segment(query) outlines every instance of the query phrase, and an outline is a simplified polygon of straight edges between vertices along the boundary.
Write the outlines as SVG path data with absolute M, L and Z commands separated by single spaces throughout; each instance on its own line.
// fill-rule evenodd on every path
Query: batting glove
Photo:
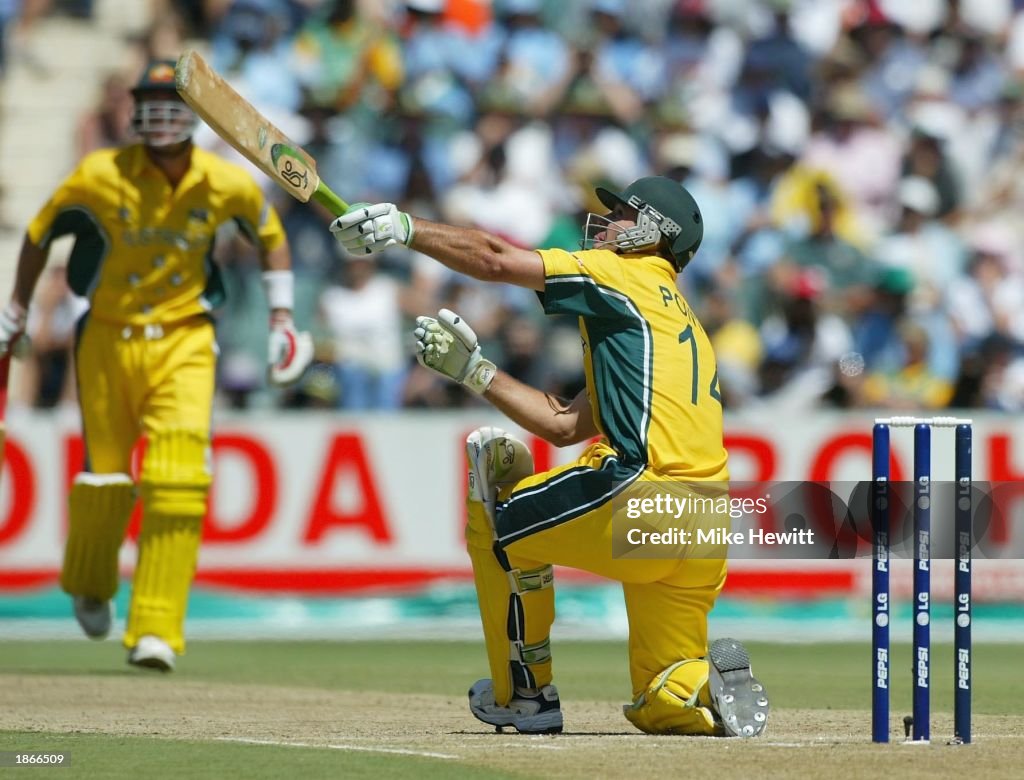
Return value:
M 393 203 L 368 204 L 363 203 L 353 205 L 345 214 L 339 217 L 331 224 L 330 229 L 336 239 L 349 254 L 357 256 L 374 254 L 397 244 L 410 245 L 413 235 L 413 226 L 411 216 L 398 210 Z
M 458 315 L 448 309 L 441 309 L 436 318 L 422 316 L 417 318 L 414 332 L 416 353 L 420 364 L 458 382 L 478 395 L 482 395 L 490 385 L 496 373 L 496 365 L 483 357 L 475 331 Z
M 28 312 L 24 307 L 12 300 L 7 305 L 0 314 L 0 358 L 6 357 L 10 353 L 17 357 L 23 357 L 29 350 L 29 340 L 25 332 Z
M 312 337 L 308 332 L 300 332 L 295 329 L 291 316 L 279 314 L 272 318 L 268 346 L 269 381 L 274 385 L 280 387 L 295 383 L 311 363 L 314 356 L 314 349 Z

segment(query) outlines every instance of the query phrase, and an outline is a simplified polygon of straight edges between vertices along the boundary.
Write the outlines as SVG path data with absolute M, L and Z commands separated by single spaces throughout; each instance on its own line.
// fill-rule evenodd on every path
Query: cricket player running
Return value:
M 261 251 L 264 284 L 270 308 L 269 379 L 277 385 L 296 381 L 313 357 L 310 336 L 297 332 L 292 322 L 293 286 L 290 253 L 279 219 L 252 178 L 243 170 L 191 145 L 197 119 L 175 91 L 173 60 L 150 63 L 133 92 L 136 102 L 133 125 L 142 142 L 120 149 L 99 150 L 85 157 L 29 224 L 18 261 L 14 293 L 0 317 L 0 355 L 23 331 L 33 291 L 54 238 L 71 233 L 76 239 L 68 266 L 69 286 L 91 304 L 77 326 L 75 364 L 87 462 L 71 487 L 68 536 L 59 583 L 72 598 L 75 616 L 86 635 L 101 640 L 112 628 L 112 599 L 118 587 L 118 554 L 137 495 L 142 498 L 143 514 L 124 642 L 131 665 L 169 671 L 185 648 L 184 624 L 188 594 L 195 570 L 211 477 L 209 444 L 217 349 L 211 312 L 223 299 L 223 286 L 212 256 L 216 228 L 232 219 Z M 138 486 L 131 475 L 131 453 L 140 436 L 145 437 L 145 452 Z
M 698 205 L 680 184 L 660 176 L 635 180 L 620 194 L 599 188 L 596 193 L 610 213 L 588 215 L 582 251 L 526 251 L 479 230 L 437 224 L 400 212 L 393 204 L 357 205 L 330 226 L 339 241 L 352 254 L 371 254 L 399 242 L 431 256 L 452 269 L 482 280 L 511 283 L 537 291 L 547 314 L 577 314 L 584 348 L 586 389 L 566 403 L 514 380 L 483 357 L 472 328 L 452 311 L 418 319 L 415 333 L 419 362 L 479 394 L 523 428 L 560 447 L 600 436 L 573 464 L 534 475 L 531 454 L 522 442 L 495 427 L 476 430 L 466 440 L 470 479 L 467 536 L 492 678 L 475 682 L 469 692 L 470 710 L 480 721 L 529 733 L 561 732 L 563 722 L 558 695 L 553 684 L 549 633 L 554 617 L 553 564 L 578 568 L 623 582 L 630 629 L 629 658 L 634 702 L 623 709 L 631 723 L 647 733 L 756 736 L 765 729 L 769 706 L 764 687 L 751 675 L 749 657 L 738 641 L 721 639 L 708 646 L 707 617 L 727 576 L 724 556 L 636 560 L 612 556 L 611 501 L 623 491 L 646 482 L 724 483 L 728 478 L 715 359 L 708 337 L 676 286 L 677 275 L 695 254 L 704 233 Z

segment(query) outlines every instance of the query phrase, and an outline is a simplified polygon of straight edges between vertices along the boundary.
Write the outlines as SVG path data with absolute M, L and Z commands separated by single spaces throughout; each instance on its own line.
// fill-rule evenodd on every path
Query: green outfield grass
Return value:
M 194 641 L 168 681 L 179 680 L 305 686 L 334 690 L 357 690 L 460 695 L 476 677 L 487 676 L 482 644 L 467 642 L 264 642 Z M 870 706 L 871 659 L 868 644 L 747 644 L 756 674 L 770 686 L 776 707 L 862 709 Z M 630 695 L 625 642 L 555 642 L 555 678 L 564 698 L 625 701 Z M 138 674 L 123 664 L 123 653 L 114 642 L 16 642 L 0 642 L 1 671 L 29 674 Z M 1015 645 L 990 644 L 974 646 L 974 711 L 981 713 L 1024 713 L 1024 675 L 1010 672 L 1019 668 L 1021 648 Z M 939 710 L 952 708 L 952 645 L 933 645 L 933 706 Z M 893 645 L 893 712 L 910 705 L 910 645 Z
M 131 695 L 140 676 L 153 697 L 187 686 L 279 686 L 283 689 L 336 692 L 355 691 L 394 697 L 394 710 L 402 710 L 402 694 L 441 695 L 449 702 L 449 712 L 459 713 L 468 684 L 485 673 L 482 646 L 472 642 L 193 642 L 174 675 L 141 673 L 124 665 L 123 651 L 115 642 L 16 642 L 0 642 L 0 672 L 30 694 L 34 680 L 66 680 L 69 688 L 104 690 L 119 685 Z M 333 749 L 311 745 L 296 747 L 218 742 L 213 730 L 210 740 L 161 738 L 158 730 L 139 733 L 96 733 L 89 710 L 82 709 L 79 728 L 57 730 L 30 722 L 18 731 L 4 730 L 0 712 L 0 751 L 70 751 L 73 764 L 67 776 L 124 778 L 155 777 L 280 777 L 301 772 L 306 778 L 327 777 L 361 778 L 412 777 L 506 778 L 541 776 L 504 761 L 489 765 L 486 752 L 468 762 L 371 750 L 340 745 Z M 748 644 L 756 672 L 769 688 L 775 709 L 857 711 L 864 713 L 845 715 L 858 731 L 848 738 L 868 742 L 870 650 L 866 644 Z M 630 696 L 624 642 L 567 642 L 555 647 L 556 679 L 564 701 L 608 701 L 610 710 Z M 982 645 L 975 648 L 974 711 L 980 715 L 1021 715 L 1024 711 L 1024 675 L 1016 674 L 1021 649 L 1011 645 Z M 939 644 L 933 652 L 933 709 L 938 714 L 952 709 L 952 647 Z M 910 711 L 910 647 L 901 645 L 894 647 L 893 718 Z M 468 712 L 444 733 L 470 732 L 475 726 Z M 274 708 L 274 701 L 260 701 L 252 706 Z M 12 772 L 39 771 L 38 767 L 4 771 Z M 107 715 L 118 708 L 106 702 Z
M 53 773 L 58 777 L 129 779 L 156 778 L 201 778 L 220 779 L 235 778 L 272 779 L 300 775 L 305 780 L 329 777 L 356 780 L 402 777 L 429 780 L 441 780 L 454 776 L 450 763 L 427 758 L 343 752 L 329 749 L 298 749 L 282 747 L 83 734 L 52 735 L 0 731 L 0 751 L 43 752 L 63 751 L 70 754 L 69 766 L 0 768 L 0 774 Z M 457 776 L 469 780 L 501 780 L 523 776 L 488 768 L 460 765 Z

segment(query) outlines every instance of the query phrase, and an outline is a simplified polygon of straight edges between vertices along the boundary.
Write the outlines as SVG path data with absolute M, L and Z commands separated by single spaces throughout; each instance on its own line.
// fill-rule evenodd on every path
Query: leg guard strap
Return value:
M 510 581 L 515 592 L 521 593 L 549 588 L 553 588 L 553 568 L 550 564 L 535 569 L 524 571 L 516 569 L 509 571 Z

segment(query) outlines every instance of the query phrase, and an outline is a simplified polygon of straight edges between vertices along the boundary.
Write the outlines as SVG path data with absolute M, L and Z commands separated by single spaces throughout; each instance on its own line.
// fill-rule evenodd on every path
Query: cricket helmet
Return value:
M 164 147 L 180 143 L 189 139 L 198 125 L 198 117 L 181 99 L 175 86 L 175 60 L 154 60 L 148 64 L 139 80 L 131 90 L 136 103 L 131 126 L 147 146 Z
M 682 270 L 694 256 L 703 238 L 703 220 L 698 206 L 691 194 L 678 182 L 664 176 L 651 176 L 638 179 L 619 193 L 600 187 L 596 187 L 596 194 L 601 203 L 611 209 L 620 204 L 631 206 L 637 210 L 636 226 L 625 228 L 616 227 L 606 216 L 590 214 L 585 225 L 584 246 L 613 248 L 621 252 L 633 252 L 648 249 L 659 249 L 667 253 L 677 270 Z M 597 232 L 605 232 L 605 238 L 594 240 Z

